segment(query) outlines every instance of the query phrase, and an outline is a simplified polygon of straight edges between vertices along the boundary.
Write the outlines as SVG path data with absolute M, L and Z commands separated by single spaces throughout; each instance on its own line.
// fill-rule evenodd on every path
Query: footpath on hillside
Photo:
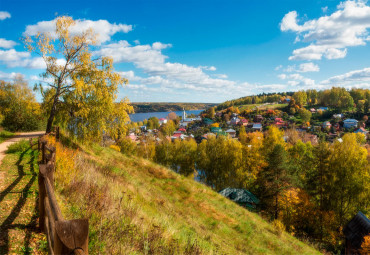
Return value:
M 44 234 L 39 232 L 37 227 L 38 215 L 38 190 L 37 179 L 38 167 L 37 163 L 38 159 L 38 152 L 29 148 L 23 151 L 5 154 L 8 146 L 21 140 L 40 136 L 45 132 L 33 132 L 29 133 L 21 133 L 10 139 L 0 144 L 0 254 L 47 254 L 47 242 Z

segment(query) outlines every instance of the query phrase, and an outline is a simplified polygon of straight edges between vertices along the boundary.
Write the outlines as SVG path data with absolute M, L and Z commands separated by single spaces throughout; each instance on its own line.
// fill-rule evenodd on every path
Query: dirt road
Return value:
M 33 137 L 37 137 L 46 133 L 43 131 L 36 131 L 38 132 L 34 132 L 20 133 L 18 134 L 12 138 L 7 140 L 0 144 L 0 165 L 2 161 L 2 160 L 5 156 L 5 152 L 6 152 L 8 146 L 11 145 L 11 144 L 23 139 L 28 139 Z

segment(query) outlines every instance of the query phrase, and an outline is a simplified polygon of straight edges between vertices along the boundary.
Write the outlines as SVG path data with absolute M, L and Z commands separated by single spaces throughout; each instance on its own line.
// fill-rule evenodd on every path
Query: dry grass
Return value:
M 114 150 L 93 145 L 84 147 L 77 153 L 72 149 L 57 147 L 57 166 L 56 175 L 57 197 L 62 207 L 65 218 L 89 218 L 90 232 L 90 254 L 318 254 L 315 250 L 286 233 L 276 234 L 274 227 L 266 222 L 256 214 L 252 213 L 228 200 L 205 186 L 192 180 L 179 175 L 163 167 L 143 159 L 134 157 L 128 157 Z

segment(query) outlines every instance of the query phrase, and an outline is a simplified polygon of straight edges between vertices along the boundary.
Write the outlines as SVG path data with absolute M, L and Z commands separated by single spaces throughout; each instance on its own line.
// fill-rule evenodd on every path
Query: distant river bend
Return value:
M 158 119 L 162 118 L 166 118 L 170 112 L 149 112 L 147 113 L 140 113 L 130 114 L 130 118 L 132 122 L 137 122 L 142 121 L 151 117 L 157 117 Z M 205 110 L 190 110 L 185 112 L 188 115 L 192 114 L 197 115 L 201 114 L 199 113 Z M 182 116 L 182 111 L 175 111 L 176 115 L 181 116 Z

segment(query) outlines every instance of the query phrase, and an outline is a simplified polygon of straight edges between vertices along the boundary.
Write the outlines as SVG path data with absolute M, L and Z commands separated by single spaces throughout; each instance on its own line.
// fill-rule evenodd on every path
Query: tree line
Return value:
M 279 102 L 287 102 L 287 99 L 294 99 L 296 104 L 301 106 L 305 105 L 312 106 L 318 105 L 331 107 L 340 110 L 347 110 L 355 106 L 363 113 L 367 113 L 370 106 L 370 89 L 354 88 L 347 90 L 345 88 L 337 87 L 333 87 L 330 89 L 318 91 L 319 90 L 311 89 L 305 91 L 277 93 L 263 94 L 248 96 L 237 99 L 224 102 L 216 107 L 217 110 L 221 110 L 229 108 L 230 106 L 234 106 L 250 104 L 255 104 Z

